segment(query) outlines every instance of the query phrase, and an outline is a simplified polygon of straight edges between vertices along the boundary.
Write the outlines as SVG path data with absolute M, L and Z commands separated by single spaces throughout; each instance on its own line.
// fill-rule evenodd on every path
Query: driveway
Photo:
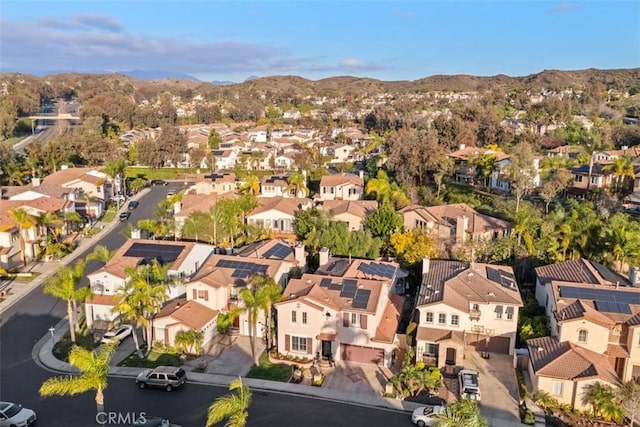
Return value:
M 388 380 L 393 374 L 390 369 L 382 366 L 372 364 L 337 361 L 333 368 L 321 369 L 326 375 L 325 381 L 323 387 L 357 393 L 370 394 L 381 396 L 384 392 Z
M 479 372 L 479 382 L 483 399 L 480 406 L 482 415 L 489 420 L 492 426 L 503 426 L 512 423 L 520 424 L 518 386 L 512 356 L 490 352 L 490 359 L 483 359 L 473 347 L 467 346 L 465 350 L 465 369 L 472 369 Z
M 191 366 L 194 362 L 196 368 L 200 368 L 205 367 L 205 372 L 213 374 L 221 374 L 237 376 L 245 376 L 254 364 L 251 349 L 251 342 L 249 337 L 240 336 L 216 335 L 211 344 L 207 346 L 205 353 L 202 357 L 189 363 Z M 258 338 L 255 343 L 256 347 L 256 354 L 262 354 L 265 350 L 265 344 Z

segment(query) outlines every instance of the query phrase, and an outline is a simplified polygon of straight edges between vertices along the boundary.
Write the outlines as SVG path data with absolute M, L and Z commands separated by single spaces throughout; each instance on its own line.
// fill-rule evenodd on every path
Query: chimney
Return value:
M 364 170 L 360 170 L 359 173 L 360 180 L 361 179 L 365 180 L 364 179 Z
M 464 144 L 460 144 L 459 146 L 459 150 L 464 150 L 466 147 L 466 145 Z
M 131 230 L 131 239 L 141 239 L 141 229 L 135 228 Z
M 636 287 L 640 287 L 640 268 L 638 267 L 632 267 L 630 268 L 629 277 L 629 281 L 631 285 Z
M 324 247 L 320 249 L 319 254 L 319 267 L 323 267 L 324 265 L 328 264 L 330 256 L 329 249 L 325 247 Z
M 68 169 L 68 165 L 65 164 L 60 166 L 60 170 L 66 170 Z
M 38 177 L 33 177 L 31 182 L 33 187 L 37 187 L 41 185 L 41 179 Z
M 298 263 L 298 266 L 304 273 L 307 269 L 307 264 L 305 248 L 301 243 L 298 243 L 294 248 L 294 255 L 295 259 Z
M 173 205 L 174 211 L 174 215 L 180 213 L 181 211 L 181 202 L 174 202 L 174 207 Z
M 456 243 L 464 243 L 466 240 L 466 231 L 468 227 L 469 223 L 469 218 L 465 215 L 456 218 Z
M 430 258 L 426 256 L 425 256 L 422 261 L 422 273 L 423 275 L 429 273 L 430 267 Z

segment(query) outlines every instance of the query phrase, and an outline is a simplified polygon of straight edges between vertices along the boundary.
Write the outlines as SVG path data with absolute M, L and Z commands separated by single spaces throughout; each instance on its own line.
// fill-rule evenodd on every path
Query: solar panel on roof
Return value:
M 630 304 L 640 304 L 640 293 L 610 289 L 591 289 L 568 286 L 560 286 L 559 289 L 561 297 L 568 298 L 572 298 L 596 301 L 611 302 L 616 302 Z
M 373 274 L 370 272 L 369 265 L 370 264 L 362 263 L 358 266 L 358 270 L 362 272 L 367 275 Z
M 499 284 L 503 284 L 502 283 L 501 277 L 499 271 L 490 267 L 486 267 L 486 270 L 487 278 L 492 281 Z
M 329 278 L 323 278 L 321 281 L 320 286 L 323 287 L 328 288 L 332 282 L 333 281 Z
M 631 314 L 631 311 L 629 305 L 624 303 L 605 301 L 596 301 L 595 303 L 597 311 L 612 313 Z
M 340 293 L 340 297 L 347 298 L 352 298 L 355 296 L 357 289 L 357 281 L 350 279 L 345 279 L 342 284 L 342 288 Z
M 290 247 L 280 243 L 278 243 L 264 253 L 262 257 L 267 258 L 273 257 L 279 259 L 283 259 L 287 257 L 292 251 Z
M 358 289 L 353 299 L 352 304 L 352 308 L 361 309 L 366 309 L 368 304 L 371 292 L 370 290 L 362 289 Z
M 266 274 L 269 266 L 254 263 L 232 260 L 221 259 L 216 263 L 216 267 L 229 268 L 235 269 L 231 276 L 234 277 L 245 278 L 250 276 L 254 273 Z
M 161 262 L 165 263 L 174 262 L 185 248 L 184 246 L 178 245 L 164 245 L 149 243 L 144 243 L 134 242 L 131 246 L 125 253 L 124 256 L 127 257 L 143 258 L 148 260 L 152 259 L 156 259 Z

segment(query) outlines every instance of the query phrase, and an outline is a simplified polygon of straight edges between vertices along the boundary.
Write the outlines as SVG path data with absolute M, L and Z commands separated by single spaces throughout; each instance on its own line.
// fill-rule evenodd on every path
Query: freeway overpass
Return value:
M 30 119 L 35 120 L 80 120 L 80 116 L 74 115 L 70 113 L 59 113 L 57 114 L 52 114 L 50 115 L 42 114 L 34 116 L 29 116 Z

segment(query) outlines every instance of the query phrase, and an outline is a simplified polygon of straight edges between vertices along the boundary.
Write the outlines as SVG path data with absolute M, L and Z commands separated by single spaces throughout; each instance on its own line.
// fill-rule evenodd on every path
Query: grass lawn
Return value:
M 105 222 L 110 222 L 115 218 L 116 212 L 114 209 L 110 209 L 106 211 L 100 219 L 100 221 Z
M 158 169 L 135 167 L 126 167 L 126 178 L 135 178 L 139 176 L 143 176 L 148 180 L 154 180 L 158 179 L 165 180 L 176 180 L 178 174 L 191 173 L 191 174 L 196 172 L 198 168 L 156 168 Z
M 178 366 L 181 364 L 179 354 L 169 353 L 162 353 L 152 350 L 146 358 L 140 358 L 135 351 L 120 363 L 118 366 L 131 367 L 154 368 L 158 366 Z
M 35 272 L 31 272 L 31 274 L 29 275 L 25 275 L 9 274 L 5 276 L 0 276 L 1 281 L 2 280 L 7 280 L 11 282 L 24 283 L 28 283 L 38 277 L 41 273 Z
M 260 357 L 260 366 L 253 366 L 246 376 L 248 378 L 262 379 L 283 382 L 287 382 L 290 378 L 292 374 L 292 366 L 285 364 L 274 364 L 269 361 L 267 352 L 264 352 Z

